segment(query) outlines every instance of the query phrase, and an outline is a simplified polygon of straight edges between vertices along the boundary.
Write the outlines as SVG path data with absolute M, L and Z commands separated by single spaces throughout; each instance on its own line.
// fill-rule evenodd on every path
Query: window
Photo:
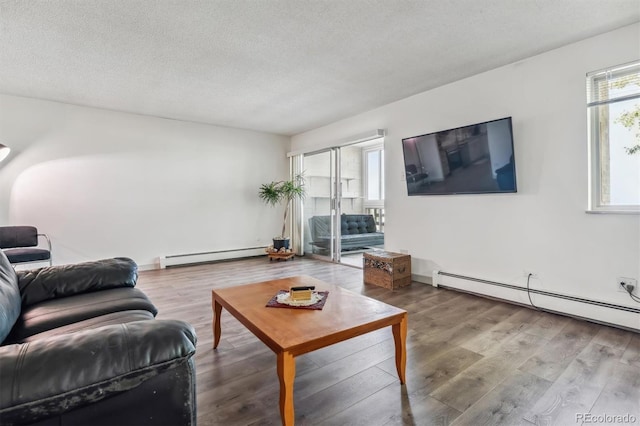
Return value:
M 377 144 L 363 149 L 364 172 L 364 201 L 363 205 L 366 214 L 371 214 L 374 218 L 378 232 L 384 232 L 384 200 L 385 196 L 384 181 L 384 151 L 383 144 Z
M 589 125 L 590 165 L 590 189 L 589 210 L 596 212 L 640 212 L 640 61 L 623 65 L 587 74 L 587 105 Z
M 364 190 L 365 197 L 364 201 L 365 207 L 384 207 L 384 150 L 382 145 L 363 149 L 365 169 Z

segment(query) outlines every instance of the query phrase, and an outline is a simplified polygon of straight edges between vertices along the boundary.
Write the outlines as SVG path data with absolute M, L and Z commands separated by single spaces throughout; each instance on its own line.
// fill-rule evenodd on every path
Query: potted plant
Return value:
M 285 249 L 289 249 L 289 238 L 285 236 L 285 230 L 291 201 L 304 199 L 306 192 L 304 178 L 302 174 L 298 174 L 292 179 L 284 181 L 273 181 L 269 183 L 261 185 L 258 194 L 260 198 L 267 204 L 275 207 L 282 202 L 286 203 L 281 234 L 273 238 L 273 246 L 275 250 L 279 250 L 284 247 Z

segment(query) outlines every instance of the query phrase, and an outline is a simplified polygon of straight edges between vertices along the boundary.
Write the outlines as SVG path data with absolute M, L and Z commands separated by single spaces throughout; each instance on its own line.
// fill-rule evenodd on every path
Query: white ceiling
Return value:
M 640 21 L 640 0 L 206 0 L 0 0 L 0 93 L 25 96 L 162 117 L 292 135 L 482 72 L 597 34 Z

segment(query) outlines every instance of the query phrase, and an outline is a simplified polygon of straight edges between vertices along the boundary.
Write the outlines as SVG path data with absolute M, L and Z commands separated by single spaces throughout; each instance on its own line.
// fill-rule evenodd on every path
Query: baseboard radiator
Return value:
M 433 280 L 432 285 L 436 287 L 449 287 L 445 284 L 442 284 L 442 277 L 447 277 L 477 283 L 514 290 L 526 293 L 534 294 L 586 304 L 633 313 L 640 314 L 640 308 L 615 304 L 553 292 L 531 288 L 528 289 L 525 287 L 494 281 L 456 274 L 443 271 L 433 271 Z M 457 290 L 465 291 L 467 290 L 451 287 Z M 554 310 L 553 312 L 568 315 L 565 313 L 559 312 Z M 542 307 L 541 310 L 548 310 Z
M 253 257 L 265 255 L 265 250 L 266 246 L 261 247 L 256 247 L 224 250 L 196 253 L 169 255 L 159 257 L 159 264 L 162 269 L 169 267 L 190 265 L 204 263 Z

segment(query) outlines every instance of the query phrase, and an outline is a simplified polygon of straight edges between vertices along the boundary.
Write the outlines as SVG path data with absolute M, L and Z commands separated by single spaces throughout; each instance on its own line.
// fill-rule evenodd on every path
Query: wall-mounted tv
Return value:
M 511 193 L 517 191 L 511 117 L 500 119 L 402 139 L 408 195 L 433 195 L 489 193 Z

